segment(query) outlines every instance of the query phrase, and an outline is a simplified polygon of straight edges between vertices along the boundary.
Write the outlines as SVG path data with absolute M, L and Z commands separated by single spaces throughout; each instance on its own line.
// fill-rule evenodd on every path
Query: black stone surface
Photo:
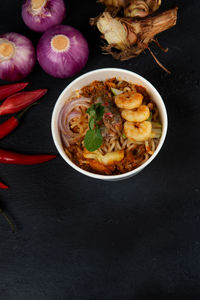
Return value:
M 0 300 L 99 300 L 200 299 L 200 201 L 199 158 L 200 138 L 199 134 L 200 116 L 200 99 L 199 20 L 200 2 L 196 0 L 184 1 L 163 1 L 162 10 L 179 5 L 177 26 L 159 36 L 160 44 L 169 48 L 168 54 L 162 53 L 153 46 L 154 51 L 165 66 L 173 72 L 170 76 L 157 66 L 148 52 L 135 59 L 122 62 L 116 61 L 112 57 L 101 54 L 99 35 L 97 31 L 89 26 L 89 18 L 96 16 L 103 8 L 93 0 L 81 1 L 66 1 L 67 14 L 64 24 L 69 24 L 82 31 L 89 43 L 90 55 L 87 66 L 74 78 L 66 79 L 56 79 L 45 74 L 37 63 L 33 72 L 27 79 L 30 83 L 29 89 L 49 88 L 49 91 L 38 106 L 29 111 L 19 128 L 1 143 L 1 148 L 30 153 L 57 153 L 51 135 L 50 125 L 51 115 L 56 99 L 64 88 L 75 78 L 88 71 L 104 67 L 118 67 L 131 70 L 145 77 L 156 87 L 163 97 L 168 111 L 169 127 L 166 141 L 158 157 L 141 173 L 135 177 L 121 182 L 111 183 L 94 180 L 79 174 L 66 164 L 61 157 L 46 164 L 31 166 L 1 165 L 1 177 L 11 188 L 7 191 L 0 191 L 0 205 L 14 221 L 18 230 L 13 235 L 5 220 L 0 215 Z M 24 24 L 21 18 L 21 1 L 17 0 L 0 1 L 0 33 L 15 31 L 28 36 L 36 46 L 40 34 L 30 31 Z

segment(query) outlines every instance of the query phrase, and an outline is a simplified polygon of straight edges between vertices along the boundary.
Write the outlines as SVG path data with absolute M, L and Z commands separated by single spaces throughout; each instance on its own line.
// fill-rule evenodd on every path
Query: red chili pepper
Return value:
M 23 92 L 18 93 L 13 95 L 9 97 L 4 101 L 0 107 L 0 115 L 3 115 L 15 113 L 20 111 L 36 101 L 46 94 L 47 90 L 48 89 L 39 89 L 39 90 Z
M 53 159 L 57 156 L 55 155 L 50 155 L 42 154 L 34 155 L 26 154 L 22 154 L 6 150 L 0 149 L 0 163 L 7 164 L 29 165 L 37 164 L 42 163 Z
M 0 189 L 8 189 L 8 186 L 6 185 L 2 182 L 0 182 Z
M 5 121 L 4 123 L 0 124 L 0 139 L 4 138 L 5 137 L 10 133 L 18 126 L 19 122 L 17 118 L 13 116 L 12 117 Z
M 12 95 L 20 91 L 26 87 L 29 83 L 16 83 L 12 84 L 9 84 L 0 86 L 0 101 L 6 98 L 7 97 Z
M 1 124 L 0 125 L 0 139 L 2 139 L 8 135 L 10 133 L 19 125 L 19 121 L 24 114 L 32 105 L 37 104 L 35 103 L 31 105 L 24 110 L 19 114 L 17 116 L 13 116 L 11 117 L 3 123 Z

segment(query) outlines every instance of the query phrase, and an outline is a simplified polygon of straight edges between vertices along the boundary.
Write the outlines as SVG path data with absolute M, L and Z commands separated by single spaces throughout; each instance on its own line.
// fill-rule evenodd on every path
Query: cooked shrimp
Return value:
M 140 122 L 144 121 L 148 119 L 150 115 L 150 111 L 147 105 L 142 105 L 135 110 L 122 110 L 121 117 L 122 115 L 122 118 L 128 121 L 135 122 Z
M 143 96 L 143 95 L 139 93 L 135 93 L 134 91 L 129 91 L 118 95 L 115 98 L 115 102 L 118 107 L 124 109 L 132 109 L 137 108 L 142 104 Z
M 151 122 L 147 121 L 144 121 L 139 123 L 135 123 L 128 121 L 127 120 L 124 124 L 124 132 L 127 138 L 129 138 L 136 141 L 143 141 L 148 140 L 151 134 L 152 126 Z

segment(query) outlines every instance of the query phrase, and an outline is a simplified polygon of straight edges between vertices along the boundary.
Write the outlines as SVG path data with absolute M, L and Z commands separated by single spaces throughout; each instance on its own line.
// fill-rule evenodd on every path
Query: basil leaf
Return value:
M 99 128 L 98 128 L 94 130 L 89 129 L 86 134 L 84 140 L 84 145 L 87 150 L 91 152 L 95 151 L 96 150 L 101 146 L 103 141 L 103 137 L 102 136 Z

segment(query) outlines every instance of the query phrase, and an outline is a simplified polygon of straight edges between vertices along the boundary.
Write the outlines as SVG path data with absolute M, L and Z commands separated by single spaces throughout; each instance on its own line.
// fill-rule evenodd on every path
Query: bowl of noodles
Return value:
M 151 83 L 136 73 L 122 69 L 110 68 L 105 68 L 89 72 L 79 77 L 70 83 L 64 90 L 59 97 L 53 110 L 51 126 L 53 139 L 57 149 L 64 160 L 72 167 L 79 172 L 92 178 L 112 181 L 125 179 L 135 175 L 145 168 L 158 154 L 164 142 L 166 135 L 168 122 L 166 109 L 163 101 L 160 95 Z

